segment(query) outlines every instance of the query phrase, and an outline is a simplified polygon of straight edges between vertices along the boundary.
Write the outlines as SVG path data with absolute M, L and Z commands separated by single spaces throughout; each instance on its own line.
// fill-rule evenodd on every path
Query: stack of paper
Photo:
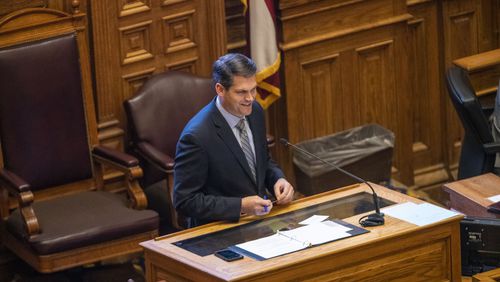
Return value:
M 487 199 L 495 203 L 498 202 L 500 202 L 500 195 L 496 195 L 494 196 L 488 197 Z
M 455 216 L 459 213 L 442 208 L 432 204 L 428 203 L 417 204 L 412 202 L 408 202 L 396 205 L 395 205 L 382 209 L 384 213 L 392 217 L 412 223 L 419 226 L 422 226 L 430 224 Z
M 270 236 L 251 241 L 236 245 L 236 249 L 241 251 L 248 252 L 259 257 L 266 259 L 297 251 L 315 245 L 321 244 L 342 238 L 352 236 L 348 231 L 352 229 L 331 221 L 324 221 L 322 222 L 317 222 L 291 230 L 285 231 L 278 231 L 277 233 Z

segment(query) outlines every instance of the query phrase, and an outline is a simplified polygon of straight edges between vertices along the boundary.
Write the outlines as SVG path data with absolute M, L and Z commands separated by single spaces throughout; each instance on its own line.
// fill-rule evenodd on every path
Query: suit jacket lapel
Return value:
M 217 108 L 214 100 L 211 107 L 213 121 L 218 134 L 236 158 L 238 162 L 243 169 L 255 185 L 249 166 L 242 149 L 235 136 L 232 130 L 229 126 L 224 118 Z

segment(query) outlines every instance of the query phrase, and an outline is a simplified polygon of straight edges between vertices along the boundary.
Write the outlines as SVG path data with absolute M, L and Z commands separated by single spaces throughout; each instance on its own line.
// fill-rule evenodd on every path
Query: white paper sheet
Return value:
M 288 237 L 296 239 L 301 242 L 303 242 L 306 244 L 316 245 L 342 238 L 350 236 L 350 234 L 346 232 L 352 229 L 336 223 L 329 221 L 325 222 L 319 222 L 294 229 L 292 230 L 280 232 Z
M 266 259 L 289 253 L 306 248 L 310 246 L 324 243 L 338 239 L 351 236 L 352 235 L 346 232 L 352 229 L 331 221 L 326 221 L 324 222 L 319 222 L 304 226 L 291 230 L 279 232 L 270 236 L 236 245 L 237 247 L 257 255 Z
M 330 216 L 324 215 L 314 215 L 298 223 L 301 225 L 307 225 L 319 222 L 321 222 L 328 218 Z
M 459 213 L 445 209 L 429 203 L 416 204 L 411 202 L 404 203 L 392 206 L 382 209 L 384 213 L 391 216 L 414 224 L 420 226 L 431 224 L 454 216 L 459 214 Z
M 285 254 L 306 248 L 308 247 L 300 242 L 286 237 L 277 233 L 270 236 L 239 244 L 235 246 L 262 257 L 266 259 Z
M 487 199 L 493 202 L 494 203 L 495 203 L 500 201 L 500 195 L 497 195 L 489 197 Z

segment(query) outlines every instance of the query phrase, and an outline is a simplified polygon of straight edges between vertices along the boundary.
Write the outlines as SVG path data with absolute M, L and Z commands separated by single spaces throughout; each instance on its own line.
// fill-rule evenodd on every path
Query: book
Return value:
M 263 260 L 279 256 L 304 249 L 314 246 L 337 240 L 368 232 L 367 230 L 338 220 L 326 220 L 328 221 L 317 222 L 290 230 L 282 231 L 278 231 L 273 235 L 261 238 L 232 246 L 229 248 L 235 251 L 258 260 Z

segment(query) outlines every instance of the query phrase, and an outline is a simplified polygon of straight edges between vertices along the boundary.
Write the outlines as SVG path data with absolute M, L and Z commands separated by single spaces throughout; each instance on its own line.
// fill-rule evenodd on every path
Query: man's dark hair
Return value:
M 224 88 L 229 89 L 233 84 L 233 76 L 242 76 L 246 78 L 250 77 L 256 74 L 256 64 L 249 58 L 244 55 L 237 53 L 229 53 L 220 57 L 218 60 L 214 62 L 213 67 L 212 76 L 214 83 L 220 83 Z

